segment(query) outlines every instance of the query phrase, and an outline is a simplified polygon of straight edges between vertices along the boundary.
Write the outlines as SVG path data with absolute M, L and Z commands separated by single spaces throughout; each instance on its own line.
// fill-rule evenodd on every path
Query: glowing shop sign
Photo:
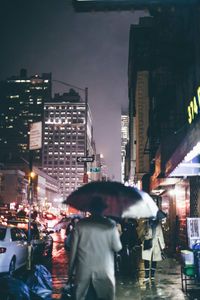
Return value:
M 200 87 L 198 87 L 197 90 L 197 96 L 194 96 L 192 100 L 191 100 L 187 109 L 188 111 L 188 123 L 191 124 L 194 120 L 196 116 L 200 114 Z

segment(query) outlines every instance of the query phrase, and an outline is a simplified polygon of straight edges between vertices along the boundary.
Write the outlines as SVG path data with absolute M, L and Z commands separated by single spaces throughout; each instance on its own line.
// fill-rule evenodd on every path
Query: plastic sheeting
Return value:
M 26 283 L 30 290 L 31 300 L 37 300 L 41 299 L 43 300 L 47 300 L 51 299 L 52 291 L 52 277 L 50 272 L 49 272 L 45 266 L 41 265 L 35 265 L 31 274 L 29 275 L 27 280 Z

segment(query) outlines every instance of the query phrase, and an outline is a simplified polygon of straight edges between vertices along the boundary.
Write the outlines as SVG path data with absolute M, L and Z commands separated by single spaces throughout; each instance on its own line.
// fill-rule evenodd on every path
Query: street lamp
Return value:
M 52 79 L 52 82 L 56 82 L 64 85 L 75 89 L 84 92 L 85 110 L 85 145 L 84 154 L 86 158 L 88 156 L 88 152 L 87 135 L 88 115 L 88 88 L 83 88 L 70 84 L 66 82 L 54 79 Z M 87 162 L 84 162 L 84 171 L 83 182 L 86 183 L 88 182 L 87 167 Z

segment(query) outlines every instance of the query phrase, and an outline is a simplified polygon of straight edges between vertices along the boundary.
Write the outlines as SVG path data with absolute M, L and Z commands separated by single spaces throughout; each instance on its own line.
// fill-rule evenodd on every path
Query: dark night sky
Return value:
M 66 82 L 83 88 L 88 87 L 89 95 L 88 99 L 93 118 L 94 134 L 98 153 L 103 153 L 109 169 L 110 175 L 114 175 L 116 180 L 120 180 L 120 119 L 121 107 L 128 109 L 128 79 L 127 74 L 129 29 L 131 24 L 137 23 L 140 16 L 145 15 L 143 11 L 131 12 L 106 12 L 78 13 L 74 12 L 70 0 L 36 0 L 32 1 L 16 0 L 1 0 L 0 23 L 1 38 L 0 63 L 0 81 L 12 75 L 18 75 L 21 68 L 26 68 L 29 75 L 51 72 L 54 79 Z M 69 89 L 65 86 L 54 83 L 53 92 L 63 93 Z

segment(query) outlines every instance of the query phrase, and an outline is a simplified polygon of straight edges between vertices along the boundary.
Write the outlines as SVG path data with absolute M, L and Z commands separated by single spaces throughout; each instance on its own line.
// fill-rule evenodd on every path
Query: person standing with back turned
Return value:
M 100 197 L 93 197 L 90 208 L 91 216 L 80 220 L 76 225 L 73 233 L 69 264 L 69 278 L 74 277 L 75 285 L 75 300 L 115 300 L 115 286 L 114 263 L 114 253 L 119 251 L 122 247 L 118 230 L 115 222 L 103 216 L 103 212 L 106 208 L 106 206 Z
M 142 258 L 144 261 L 145 271 L 145 275 L 144 282 L 148 282 L 149 280 L 153 281 L 155 278 L 155 274 L 157 263 L 158 261 L 162 261 L 161 250 L 165 249 L 165 245 L 164 238 L 161 223 L 158 219 L 152 220 L 154 219 L 147 221 L 146 226 L 146 233 L 143 241 L 142 250 Z M 145 241 L 147 241 L 151 239 L 152 241 L 152 246 L 147 249 L 145 249 Z

